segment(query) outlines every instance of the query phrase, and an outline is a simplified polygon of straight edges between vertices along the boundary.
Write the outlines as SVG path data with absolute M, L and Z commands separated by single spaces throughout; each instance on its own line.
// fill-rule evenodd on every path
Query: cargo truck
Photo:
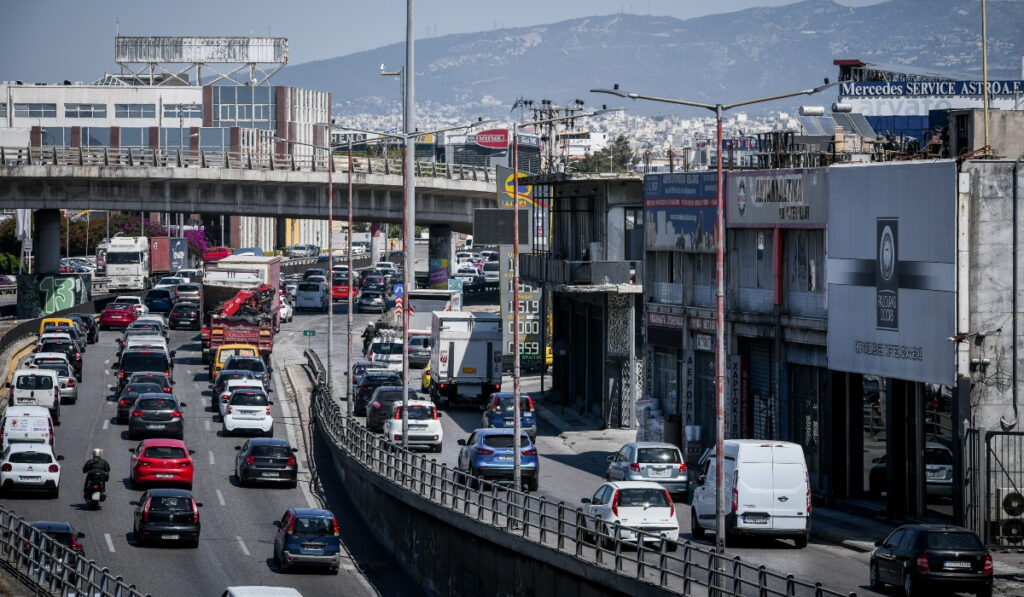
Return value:
M 279 316 L 276 306 L 277 290 L 261 281 L 253 270 L 226 270 L 211 268 L 204 276 L 201 337 L 203 363 L 210 363 L 218 347 L 230 343 L 256 344 L 267 363 L 273 348 L 273 338 L 275 323 Z
M 255 272 L 257 280 L 273 288 L 277 288 L 281 280 L 281 257 L 275 256 L 233 255 L 217 261 L 213 271 L 226 270 L 235 272 L 240 271 L 246 271 Z M 279 331 L 280 327 L 279 313 L 280 307 L 280 294 L 275 292 L 271 308 L 274 318 L 274 332 Z
M 107 287 L 112 292 L 123 290 L 145 290 L 147 285 L 150 272 L 150 246 L 148 237 L 115 237 L 109 241 L 106 254 Z
M 435 403 L 444 405 L 454 402 L 461 403 L 482 404 L 491 393 L 501 391 L 502 375 L 502 340 L 501 319 L 498 314 L 488 313 L 433 311 L 431 328 L 432 342 L 430 361 L 431 374 L 430 393 Z
M 458 312 L 462 310 L 461 292 L 456 290 L 415 289 L 405 293 L 405 303 L 410 311 L 410 334 L 427 334 L 432 332 L 432 316 L 434 312 Z

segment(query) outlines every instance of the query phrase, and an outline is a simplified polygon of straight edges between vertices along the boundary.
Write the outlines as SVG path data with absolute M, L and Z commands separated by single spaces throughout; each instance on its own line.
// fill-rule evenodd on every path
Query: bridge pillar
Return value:
M 447 289 L 452 270 L 453 244 L 452 231 L 450 225 L 430 225 L 429 230 L 428 273 L 429 287 L 433 289 Z
M 35 236 L 33 244 L 36 259 L 34 272 L 41 275 L 60 274 L 61 240 L 61 218 L 60 211 L 56 209 L 40 209 L 35 211 Z
M 385 251 L 385 232 L 389 224 L 371 223 L 370 228 L 371 237 L 370 242 L 371 264 L 376 265 L 381 259 L 380 254 Z

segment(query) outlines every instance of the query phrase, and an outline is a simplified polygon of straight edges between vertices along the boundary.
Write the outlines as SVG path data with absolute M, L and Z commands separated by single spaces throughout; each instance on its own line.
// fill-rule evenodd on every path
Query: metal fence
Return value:
M 98 147 L 0 147 L 0 166 L 54 165 L 83 166 L 161 167 L 326 172 L 328 160 L 325 154 L 306 155 L 211 151 L 204 150 L 127 147 L 120 148 Z M 414 167 L 414 176 L 490 182 L 494 180 L 492 169 L 485 167 L 442 163 L 431 161 L 416 161 Z M 353 172 L 364 174 L 389 174 L 400 175 L 403 171 L 403 161 L 381 158 L 356 157 L 352 161 Z M 335 155 L 330 157 L 335 174 L 342 174 L 348 171 L 348 155 Z
M 101 567 L 78 552 L 62 544 L 52 537 L 33 527 L 22 518 L 0 505 L 0 558 L 9 569 L 26 581 L 52 594 L 64 596 L 79 595 L 102 597 L 144 597 L 132 584 L 128 584 L 122 577 L 113 575 L 109 569 Z
M 984 519 L 982 536 L 988 545 L 1008 550 L 1024 551 L 1024 432 L 998 431 L 985 432 L 985 462 L 986 474 L 985 499 L 982 505 Z
M 316 378 L 311 399 L 314 421 L 336 446 L 370 472 L 426 501 L 521 538 L 575 557 L 596 566 L 684 595 L 702 592 L 715 596 L 757 595 L 761 597 L 856 596 L 827 588 L 820 583 L 811 583 L 743 562 L 740 557 L 720 554 L 707 546 L 685 541 L 670 541 L 660 536 L 639 531 L 637 541 L 619 541 L 619 527 L 599 528 L 596 519 L 583 513 L 582 509 L 473 477 L 399 446 L 368 430 L 355 419 L 347 416 L 339 403 L 334 400 L 326 383 L 325 369 L 316 353 L 308 348 L 304 354 Z

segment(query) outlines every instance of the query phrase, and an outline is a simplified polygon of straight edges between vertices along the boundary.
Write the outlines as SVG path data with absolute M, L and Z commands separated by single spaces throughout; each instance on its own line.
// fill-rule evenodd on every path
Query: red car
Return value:
M 183 441 L 174 439 L 158 439 L 152 438 L 141 441 L 131 453 L 130 462 L 130 477 L 134 486 L 152 483 L 182 484 L 191 490 L 193 482 L 194 467 L 191 455 L 193 451 L 187 449 Z
M 332 300 L 335 301 L 348 300 L 350 297 L 350 289 L 347 283 L 335 283 L 332 287 Z
M 133 305 L 122 303 L 110 303 L 104 309 L 100 316 L 99 325 L 99 329 L 107 329 L 116 327 L 121 328 L 126 328 L 136 320 L 139 314 Z
M 233 253 L 230 248 L 225 246 L 208 247 L 204 253 L 204 260 L 208 263 L 215 262 L 229 256 Z

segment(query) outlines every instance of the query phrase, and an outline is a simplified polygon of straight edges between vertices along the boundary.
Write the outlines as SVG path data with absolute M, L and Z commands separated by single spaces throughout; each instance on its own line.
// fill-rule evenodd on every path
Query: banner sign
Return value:
M 713 171 L 649 174 L 644 176 L 645 244 L 647 250 L 657 251 L 714 252 L 716 248 L 715 228 L 717 219 L 717 173 Z
M 726 173 L 727 211 L 727 226 L 731 228 L 758 227 L 803 228 L 824 228 L 827 218 L 827 174 L 825 168 L 808 169 L 744 171 Z

